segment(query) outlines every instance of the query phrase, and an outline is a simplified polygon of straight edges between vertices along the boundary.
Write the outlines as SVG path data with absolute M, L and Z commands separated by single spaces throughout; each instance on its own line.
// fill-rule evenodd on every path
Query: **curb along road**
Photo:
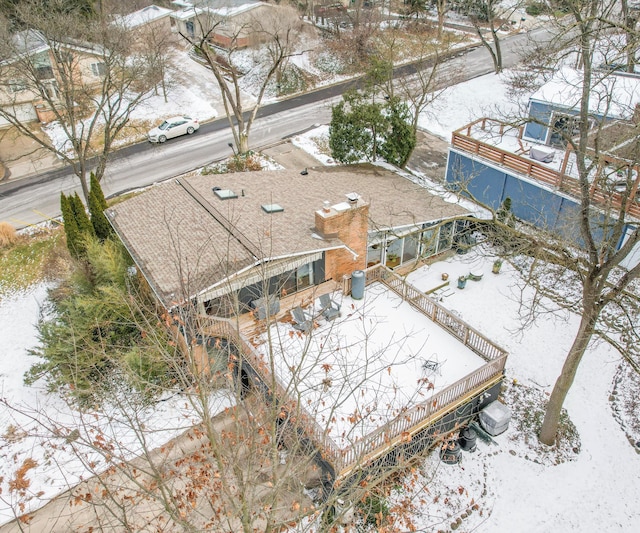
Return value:
M 258 111 L 257 118 L 262 119 L 304 106 L 317 105 L 324 101 L 341 96 L 347 89 L 358 86 L 363 78 L 359 77 L 320 88 L 310 92 L 297 95 L 262 106 Z M 492 64 L 486 51 L 477 49 L 480 45 L 475 43 L 464 48 L 451 51 L 445 64 L 445 69 L 463 73 L 459 81 L 466 81 L 481 75 L 493 72 Z M 0 208 L 2 202 L 11 202 L 11 197 L 21 191 L 23 195 L 40 185 L 61 179 L 60 188 L 70 189 L 68 183 L 74 182 L 72 173 L 68 167 L 62 167 L 28 177 L 6 180 L 0 183 Z M 514 50 L 530 36 L 534 36 L 531 31 L 529 34 L 516 34 L 503 40 L 505 67 L 516 64 L 518 59 Z M 110 159 L 111 164 L 120 160 L 134 160 L 136 155 L 148 153 L 155 148 L 146 142 L 128 146 L 113 153 Z M 198 137 L 216 132 L 219 134 L 229 129 L 228 120 L 226 116 L 202 124 Z M 394 68 L 394 77 L 409 75 L 416 71 L 414 62 Z M 226 155 L 222 150 L 212 148 L 207 164 Z M 286 139 L 300 132 L 300 125 L 293 125 L 294 132 L 289 132 L 282 128 L 280 135 L 281 139 Z M 254 132 L 259 132 L 263 127 L 269 130 L 275 125 L 262 124 L 258 119 L 254 126 Z M 121 187 L 110 192 L 111 195 L 117 194 L 126 187 Z M 29 207 L 34 210 L 40 209 L 36 202 Z M 255 150 L 259 152 L 264 146 L 256 146 Z M 286 124 L 286 120 L 279 123 L 279 127 Z M 274 140 L 262 144 L 273 145 Z M 65 177 L 67 184 L 61 184 Z M 149 178 L 149 184 L 156 180 Z M 30 223 L 37 223 L 32 221 L 30 216 Z M 199 163 L 196 168 L 203 165 Z

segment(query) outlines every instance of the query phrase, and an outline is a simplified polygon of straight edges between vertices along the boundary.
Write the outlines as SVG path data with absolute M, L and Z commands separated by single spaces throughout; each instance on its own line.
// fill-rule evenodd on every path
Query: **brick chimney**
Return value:
M 327 279 L 341 280 L 344 275 L 349 275 L 355 270 L 361 270 L 366 268 L 369 204 L 355 193 L 349 193 L 345 201 L 332 206 L 325 202 L 323 208 L 315 212 L 315 231 L 324 238 L 338 238 L 348 249 L 342 248 L 326 251 L 325 256 L 325 275 Z

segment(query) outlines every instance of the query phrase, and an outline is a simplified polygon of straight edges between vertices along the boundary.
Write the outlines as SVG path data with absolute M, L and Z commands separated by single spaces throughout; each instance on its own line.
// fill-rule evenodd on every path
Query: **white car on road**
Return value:
M 176 116 L 164 120 L 158 127 L 151 129 L 148 133 L 148 138 L 150 142 L 164 143 L 168 139 L 186 134 L 190 135 L 199 129 L 199 125 L 198 120 L 187 116 Z

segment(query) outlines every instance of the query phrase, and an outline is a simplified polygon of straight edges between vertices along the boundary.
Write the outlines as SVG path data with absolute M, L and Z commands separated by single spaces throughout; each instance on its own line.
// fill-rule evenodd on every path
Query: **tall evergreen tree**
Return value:
M 72 257 L 78 258 L 81 254 L 82 245 L 81 242 L 81 234 L 76 219 L 72 205 L 72 199 L 61 192 L 61 208 L 67 244 L 67 247 Z
M 91 218 L 91 223 L 94 229 L 96 236 L 102 241 L 108 238 L 112 235 L 112 228 L 103 212 L 107 209 L 107 203 L 101 186 L 93 171 L 90 176 L 89 210 Z
M 92 225 L 83 203 L 76 191 L 73 197 L 70 197 L 70 201 L 72 209 L 79 231 L 83 237 L 88 237 L 95 236 L 95 232 Z
M 343 100 L 332 108 L 332 118 L 329 130 L 329 143 L 333 158 L 342 163 L 353 163 L 363 159 L 374 161 L 380 156 L 387 161 L 398 166 L 404 166 L 416 145 L 416 133 L 411 123 L 411 115 L 406 104 L 394 98 L 384 102 L 376 102 L 369 93 L 348 92 L 343 96 Z
M 408 106 L 404 103 L 393 97 L 386 107 L 390 128 L 380 149 L 380 154 L 386 161 L 395 165 L 401 168 L 405 166 L 417 143 L 416 136 L 416 132 L 411 123 L 411 115 Z

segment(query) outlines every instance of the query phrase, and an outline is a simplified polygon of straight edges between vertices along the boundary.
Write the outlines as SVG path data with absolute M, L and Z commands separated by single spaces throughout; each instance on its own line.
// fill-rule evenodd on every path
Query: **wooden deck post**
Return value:
M 562 187 L 562 183 L 565 175 L 566 175 L 566 170 L 571 150 L 568 147 L 565 151 L 565 154 L 561 167 L 558 177 L 558 181 L 556 185 L 559 189 Z

